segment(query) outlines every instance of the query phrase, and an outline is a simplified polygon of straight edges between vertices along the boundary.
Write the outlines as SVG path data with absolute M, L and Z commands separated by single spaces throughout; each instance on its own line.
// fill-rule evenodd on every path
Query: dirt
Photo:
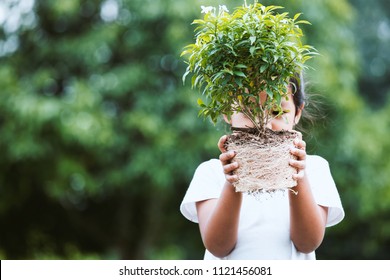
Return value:
M 297 173 L 297 170 L 289 165 L 289 160 L 295 157 L 290 154 L 290 150 L 293 145 L 293 140 L 299 136 L 299 132 L 293 131 L 274 131 L 270 129 L 266 129 L 264 133 L 260 133 L 254 129 L 248 128 L 232 128 L 233 132 L 228 138 L 226 144 L 227 150 L 235 150 L 237 153 L 233 161 L 239 162 L 239 167 L 234 173 L 238 175 L 239 179 L 234 185 L 237 191 L 254 194 L 266 192 L 273 192 L 279 190 L 285 190 L 296 186 L 296 182 L 291 176 Z

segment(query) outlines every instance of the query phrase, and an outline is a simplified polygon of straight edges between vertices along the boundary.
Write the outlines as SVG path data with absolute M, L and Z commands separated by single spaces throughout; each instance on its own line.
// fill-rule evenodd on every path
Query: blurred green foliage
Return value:
M 195 168 L 201 161 L 218 156 L 217 139 L 227 131 L 221 126 L 216 127 L 198 118 L 197 95 L 180 81 L 186 66 L 180 57 L 181 48 L 194 40 L 192 20 L 200 16 L 200 6 L 226 4 L 229 9 L 242 4 L 241 0 L 218 1 L 126 0 L 7 1 L 1 3 L 5 15 L 0 19 L 0 259 L 199 259 L 203 257 L 203 249 L 197 225 L 183 219 L 178 208 Z M 378 67 L 369 63 L 370 56 L 362 51 L 367 44 L 381 46 L 389 42 L 386 31 L 390 27 L 388 16 L 383 12 L 376 38 L 369 37 L 366 42 L 357 27 L 376 23 L 357 16 L 367 5 L 362 1 L 330 0 L 296 1 L 268 0 L 261 4 L 283 5 L 290 14 L 303 12 L 302 17 L 313 24 L 304 27 L 307 43 L 314 45 L 321 55 L 310 61 L 314 69 L 308 72 L 308 92 L 313 93 L 313 104 L 321 102 L 315 125 L 303 124 L 310 152 L 321 155 L 328 159 L 346 211 L 346 218 L 342 223 L 327 230 L 324 242 L 317 252 L 318 259 L 388 259 L 390 238 L 390 181 L 389 168 L 390 143 L 387 139 L 390 123 L 389 83 L 373 83 L 367 78 L 374 75 L 379 80 Z M 370 1 L 370 6 L 383 11 L 390 8 L 386 1 Z

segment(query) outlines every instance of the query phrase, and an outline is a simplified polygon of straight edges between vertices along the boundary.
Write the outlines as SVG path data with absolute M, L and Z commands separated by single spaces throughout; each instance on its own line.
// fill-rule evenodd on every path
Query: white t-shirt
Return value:
M 315 252 L 307 254 L 297 251 L 290 238 L 289 201 L 287 191 L 278 191 L 274 193 L 256 197 L 244 193 L 241 207 L 238 231 L 238 239 L 234 249 L 225 259 L 315 259 Z M 201 164 L 197 169 L 180 206 L 181 213 L 189 220 L 198 223 L 197 213 L 195 203 L 200 201 L 219 197 L 225 182 L 225 178 L 220 160 L 212 159 Z M 307 156 L 306 163 L 306 172 L 315 199 L 318 205 L 328 207 L 327 227 L 332 226 L 340 222 L 345 215 L 337 189 L 331 174 L 328 162 L 319 156 Z M 218 259 L 206 250 L 204 259 Z

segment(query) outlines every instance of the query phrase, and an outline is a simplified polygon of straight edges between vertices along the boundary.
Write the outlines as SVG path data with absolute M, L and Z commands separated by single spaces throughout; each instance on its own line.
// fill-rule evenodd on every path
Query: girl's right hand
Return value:
M 224 174 L 227 181 L 232 184 L 238 180 L 238 176 L 233 174 L 233 171 L 237 169 L 239 166 L 237 162 L 232 162 L 232 159 L 235 157 L 236 153 L 235 151 L 227 151 L 225 147 L 225 143 L 227 139 L 227 138 L 226 134 L 220 138 L 218 143 L 218 147 L 221 152 L 219 159 L 220 160 L 223 167 Z

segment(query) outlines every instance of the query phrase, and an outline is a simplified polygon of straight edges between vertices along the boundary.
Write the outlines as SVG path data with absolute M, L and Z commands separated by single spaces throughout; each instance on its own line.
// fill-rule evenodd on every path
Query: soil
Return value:
M 233 161 L 239 162 L 239 167 L 235 172 L 238 176 L 238 180 L 234 185 L 237 192 L 246 192 L 252 194 L 290 189 L 298 184 L 291 176 L 297 173 L 297 170 L 289 165 L 289 160 L 295 157 L 289 152 L 293 144 L 293 140 L 299 136 L 299 132 L 295 131 L 274 131 L 268 128 L 261 135 L 256 129 L 250 128 L 232 128 L 233 132 L 228 138 L 226 145 L 227 150 L 235 150 L 237 153 Z

